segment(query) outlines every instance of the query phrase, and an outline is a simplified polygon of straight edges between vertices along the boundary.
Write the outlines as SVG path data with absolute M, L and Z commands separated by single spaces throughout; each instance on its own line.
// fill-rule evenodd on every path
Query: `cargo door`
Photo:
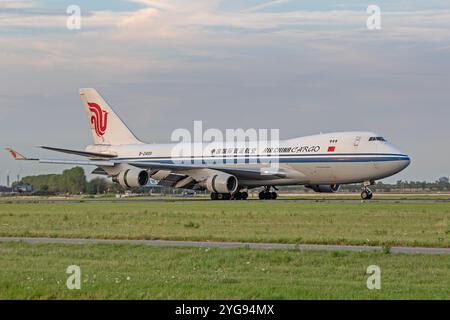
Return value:
M 356 150 L 359 146 L 361 141 L 361 136 L 356 136 L 354 142 L 354 146 Z

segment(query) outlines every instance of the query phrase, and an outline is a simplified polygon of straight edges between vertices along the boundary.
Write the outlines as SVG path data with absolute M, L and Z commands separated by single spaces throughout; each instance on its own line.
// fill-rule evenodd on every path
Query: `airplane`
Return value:
M 172 151 L 176 144 L 147 144 L 137 138 L 95 89 L 91 88 L 84 88 L 79 91 L 90 125 L 94 144 L 86 146 L 85 151 L 43 146 L 43 149 L 84 157 L 85 159 L 69 160 L 28 158 L 10 148 L 6 148 L 15 160 L 26 160 L 49 164 L 78 165 L 88 165 L 96 167 L 91 173 L 111 177 L 113 181 L 128 189 L 147 185 L 151 179 L 157 181 L 159 185 L 194 190 L 208 190 L 212 200 L 244 200 L 248 198 L 248 189 L 263 188 L 259 195 L 260 200 L 276 199 L 278 186 L 301 185 L 320 193 L 334 193 L 339 191 L 342 184 L 362 183 L 361 199 L 372 200 L 373 194 L 369 187 L 379 180 L 393 175 L 405 169 L 411 162 L 410 157 L 400 151 L 378 134 L 370 132 L 339 132 L 314 135 L 279 141 L 277 148 L 248 148 L 248 143 L 237 142 L 230 148 L 223 148 L 223 144 L 212 143 L 189 156 L 174 157 Z M 270 157 L 276 157 L 277 161 L 276 167 L 269 161 L 263 160 Z

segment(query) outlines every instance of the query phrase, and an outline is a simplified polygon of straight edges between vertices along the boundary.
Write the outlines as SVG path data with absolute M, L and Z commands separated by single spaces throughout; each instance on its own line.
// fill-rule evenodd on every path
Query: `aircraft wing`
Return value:
M 55 164 L 78 165 L 88 165 L 101 166 L 112 167 L 117 163 L 111 161 L 105 160 L 76 160 L 54 159 L 47 159 L 29 158 L 10 148 L 5 148 L 15 160 L 28 161 L 36 161 L 40 163 L 49 164 Z
M 117 157 L 118 156 L 113 154 L 99 153 L 91 152 L 75 150 L 58 148 L 45 146 L 40 146 L 40 148 L 53 151 L 70 154 L 78 155 L 86 157 L 93 158 L 108 159 Z
M 188 174 L 190 170 L 207 169 L 224 172 L 229 174 L 234 175 L 238 178 L 253 179 L 261 180 L 285 178 L 288 174 L 287 170 L 283 169 L 279 169 L 275 170 L 271 168 L 247 168 L 231 166 L 204 165 L 186 164 L 170 164 L 154 162 L 128 161 L 127 164 L 140 168 L 153 170 L 155 169 L 166 170 L 176 172 L 184 172 Z
M 111 167 L 115 166 L 115 163 L 110 161 L 94 160 L 73 160 L 53 159 L 34 159 L 40 162 L 38 163 L 49 164 L 53 164 L 74 165 L 89 165 Z M 30 159 L 25 159 L 28 160 L 32 160 Z
M 46 159 L 28 158 L 10 148 L 5 149 L 12 155 L 15 160 L 27 160 L 36 161 L 40 163 L 49 164 L 78 165 L 91 165 L 99 167 L 113 167 L 117 165 L 124 164 L 151 171 L 155 173 L 159 171 L 165 171 L 170 172 L 172 176 L 183 177 L 195 176 L 194 171 L 205 169 L 227 173 L 235 176 L 239 179 L 266 180 L 278 179 L 290 177 L 300 178 L 305 176 L 298 171 L 282 168 L 273 168 L 269 167 L 263 168 L 247 168 L 235 166 L 207 165 L 166 163 L 147 161 L 136 161 L 109 159 L 107 160 L 77 160 L 55 159 Z

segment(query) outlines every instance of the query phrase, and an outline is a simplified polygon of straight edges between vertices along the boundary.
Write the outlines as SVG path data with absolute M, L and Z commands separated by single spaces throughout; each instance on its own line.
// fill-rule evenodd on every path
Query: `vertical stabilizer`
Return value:
M 91 127 L 93 139 L 95 144 L 117 145 L 128 144 L 134 144 L 141 143 L 116 114 L 112 109 L 94 88 L 82 88 L 80 91 L 81 98 Z

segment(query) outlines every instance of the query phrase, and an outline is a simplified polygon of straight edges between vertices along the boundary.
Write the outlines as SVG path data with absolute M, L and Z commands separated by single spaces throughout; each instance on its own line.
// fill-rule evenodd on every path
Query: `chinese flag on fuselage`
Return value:
M 334 152 L 336 147 L 334 146 L 329 146 L 328 148 L 328 152 Z

